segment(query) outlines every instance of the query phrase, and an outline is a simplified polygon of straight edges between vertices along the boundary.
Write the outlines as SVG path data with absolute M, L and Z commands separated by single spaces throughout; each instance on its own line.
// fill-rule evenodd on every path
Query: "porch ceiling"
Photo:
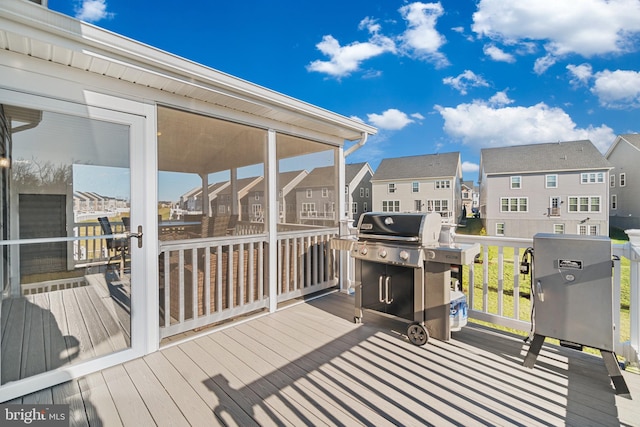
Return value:
M 286 124 L 286 127 L 295 126 L 344 140 L 357 140 L 365 133 L 374 134 L 378 131 L 373 127 L 303 102 L 165 52 L 52 11 L 32 3 L 14 0 L 2 2 L 0 6 L 0 49 L 6 50 L 117 79 L 202 101 Z

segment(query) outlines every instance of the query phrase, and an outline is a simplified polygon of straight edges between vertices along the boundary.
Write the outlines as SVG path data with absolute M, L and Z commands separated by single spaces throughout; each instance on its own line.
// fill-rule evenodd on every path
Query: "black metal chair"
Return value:
M 106 238 L 107 249 L 108 249 L 110 256 L 107 262 L 108 267 L 113 259 L 120 258 L 120 278 L 123 275 L 126 256 L 128 252 L 128 248 L 129 242 L 127 238 Z M 99 217 L 98 220 L 102 229 L 103 234 L 108 235 L 114 235 L 109 219 L 106 217 Z

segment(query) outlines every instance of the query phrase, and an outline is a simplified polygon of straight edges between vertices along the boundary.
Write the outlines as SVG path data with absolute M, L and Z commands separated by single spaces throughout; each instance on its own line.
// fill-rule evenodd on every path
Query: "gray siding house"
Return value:
M 371 211 L 372 203 L 372 198 L 371 179 L 373 175 L 373 171 L 366 161 L 361 163 L 349 164 L 345 165 L 345 213 L 348 219 L 356 221 L 363 212 Z
M 461 184 L 462 176 L 460 157 L 460 152 L 443 153 L 383 159 L 372 178 L 373 210 L 385 212 L 439 212 L 445 223 L 456 223 L 461 214 L 462 206 Z
M 480 210 L 487 235 L 529 238 L 539 232 L 569 234 L 608 235 L 609 216 L 608 199 L 610 164 L 589 140 L 525 145 L 481 150 L 479 181 L 480 193 Z
M 610 209 L 610 225 L 623 229 L 640 228 L 640 196 L 638 198 L 640 182 L 640 170 L 638 166 L 640 162 L 640 134 L 628 134 L 618 136 L 604 157 L 614 166 L 609 175 L 610 197 L 609 203 Z

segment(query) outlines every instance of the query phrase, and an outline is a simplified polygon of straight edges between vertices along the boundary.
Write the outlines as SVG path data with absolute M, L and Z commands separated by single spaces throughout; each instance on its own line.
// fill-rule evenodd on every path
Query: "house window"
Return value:
M 322 187 L 322 193 L 321 193 L 323 198 L 327 198 L 329 194 L 328 188 L 324 187 L 323 189 Z
M 521 176 L 511 176 L 510 179 L 510 188 L 513 189 L 520 189 L 521 187 Z
M 313 193 L 312 189 L 307 189 L 306 192 L 306 198 L 312 198 L 313 194 Z
M 611 197 L 611 208 L 612 210 L 616 210 L 617 208 L 617 196 L 616 194 L 612 194 Z
M 316 208 L 316 207 L 315 203 L 302 203 L 302 212 L 304 213 L 315 212 Z
M 368 210 L 368 204 L 367 202 L 363 202 L 363 212 L 367 212 Z
M 524 197 L 502 197 L 500 200 L 501 205 L 500 210 L 502 212 L 528 212 L 528 198 Z
M 622 187 L 626 186 L 626 173 L 620 173 L 619 180 L 620 186 Z
M 450 188 L 450 180 L 437 180 L 436 179 L 435 184 L 436 189 L 446 189 Z
M 462 196 L 464 199 L 468 199 L 469 197 L 469 193 L 465 191 Z
M 349 194 L 349 187 L 347 184 L 345 187 L 345 194 Z
M 366 188 L 365 191 L 365 197 L 369 197 L 369 188 Z
M 354 215 L 358 213 L 358 206 L 357 202 L 353 202 L 355 203 L 352 203 L 352 208 L 351 210 Z
M 418 193 L 419 191 L 419 182 L 412 182 L 412 192 L 414 193 Z
M 593 173 L 582 173 L 581 176 L 581 183 L 584 184 L 603 183 L 604 181 L 604 174 L 605 173 L 601 172 L 596 173 L 592 172 Z
M 389 183 L 388 186 L 388 193 L 395 193 L 396 189 L 396 184 L 394 183 Z
M 218 208 L 218 213 L 221 214 L 226 214 L 226 206 L 224 205 L 219 205 Z
M 365 191 L 365 189 L 364 188 L 360 188 L 359 191 L 360 197 L 364 197 Z
M 616 178 L 615 174 L 611 174 L 610 177 L 610 187 L 613 188 L 616 186 Z
M 568 197 L 569 207 L 569 212 L 600 212 L 600 196 L 581 196 L 577 197 Z
M 593 236 L 599 235 L 599 229 L 598 225 L 581 224 L 579 225 L 578 226 L 578 234 L 583 235 L 595 235 Z
M 564 234 L 565 227 L 564 224 L 554 224 L 553 234 Z
M 500 236 L 504 236 L 505 232 L 505 224 L 503 223 L 496 223 L 496 235 Z
M 400 212 L 400 201 L 396 200 L 394 201 L 383 201 L 382 204 L 382 211 L 385 212 Z
M 556 174 L 552 174 L 550 175 L 546 175 L 545 178 L 545 184 L 546 188 L 557 188 L 558 186 L 558 175 Z
M 421 200 L 415 200 L 414 203 L 414 208 L 416 212 L 421 212 L 422 210 L 422 204 Z
M 260 192 L 255 192 L 254 199 L 255 200 L 260 200 L 261 195 Z

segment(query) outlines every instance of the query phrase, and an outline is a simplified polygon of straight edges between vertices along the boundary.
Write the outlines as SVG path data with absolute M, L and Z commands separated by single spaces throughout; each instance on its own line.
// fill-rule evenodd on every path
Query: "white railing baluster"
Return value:
M 503 316 L 504 293 L 504 247 L 499 245 L 498 250 L 498 284 L 497 282 L 498 290 L 497 288 L 498 296 L 498 302 L 497 313 L 499 316 Z

